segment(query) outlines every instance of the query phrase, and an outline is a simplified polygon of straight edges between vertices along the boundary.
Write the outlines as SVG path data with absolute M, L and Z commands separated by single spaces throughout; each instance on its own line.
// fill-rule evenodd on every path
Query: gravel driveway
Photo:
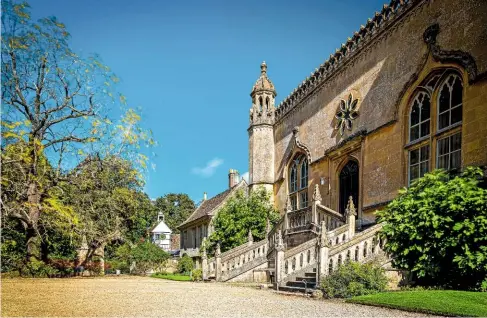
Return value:
M 220 283 L 202 283 L 176 282 L 153 278 L 135 277 L 109 277 L 105 278 L 43 279 L 2 279 L 2 316 L 109 316 L 130 316 L 187 317 L 308 317 L 339 316 L 343 317 L 358 316 L 366 317 L 419 316 L 423 315 L 394 310 L 350 304 L 341 302 L 309 299 L 302 297 L 281 295 L 269 290 L 263 290 L 247 287 L 238 287 Z

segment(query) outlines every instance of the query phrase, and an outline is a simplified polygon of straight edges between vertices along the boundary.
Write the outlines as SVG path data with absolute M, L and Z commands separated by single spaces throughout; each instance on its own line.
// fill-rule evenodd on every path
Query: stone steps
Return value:
M 294 280 L 286 282 L 284 286 L 279 286 L 279 290 L 282 291 L 297 293 L 312 293 L 316 288 L 316 267 L 310 272 L 306 272 L 302 275 L 295 278 Z

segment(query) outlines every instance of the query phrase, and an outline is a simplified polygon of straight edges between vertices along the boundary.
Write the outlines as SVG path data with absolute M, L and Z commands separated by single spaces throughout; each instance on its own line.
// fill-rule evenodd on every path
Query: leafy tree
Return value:
M 251 230 L 254 240 L 261 240 L 265 238 L 266 233 L 267 219 L 272 224 L 276 223 L 279 218 L 279 214 L 270 202 L 270 194 L 262 187 L 252 191 L 248 195 L 242 190 L 237 191 L 236 195 L 231 197 L 219 211 L 214 221 L 214 231 L 210 236 L 210 241 L 209 248 L 213 249 L 217 242 L 220 242 L 221 250 L 224 252 L 247 242 L 249 230 Z
M 191 257 L 190 257 L 186 254 L 185 254 L 179 259 L 178 266 L 178 272 L 184 274 L 188 274 L 193 270 L 194 266 L 193 262 Z
M 2 65 L 2 180 L 2 186 L 10 189 L 8 195 L 2 196 L 2 211 L 10 218 L 15 218 L 24 225 L 26 236 L 26 259 L 46 259 L 42 249 L 45 215 L 50 213 L 53 217 L 49 221 L 67 228 L 77 221 L 68 207 L 62 205 L 60 199 L 60 185 L 63 181 L 64 171 L 68 170 L 81 161 L 92 158 L 89 153 L 100 153 L 102 157 L 117 155 L 138 163 L 141 168 L 146 168 L 147 157 L 139 153 L 140 143 L 154 144 L 149 133 L 139 127 L 140 116 L 132 109 L 125 109 L 123 118 L 115 121 L 108 116 L 113 110 L 108 106 L 118 104 L 124 108 L 127 102 L 124 96 L 113 91 L 119 78 L 94 55 L 84 59 L 71 50 L 68 43 L 70 36 L 64 24 L 54 17 L 44 18 L 36 22 L 31 21 L 28 2 L 17 3 L 9 0 L 2 0 Z M 3 156 L 4 150 L 10 156 Z
M 380 222 L 386 222 L 381 233 L 386 239 L 385 250 L 393 257 L 393 266 L 411 271 L 415 276 L 420 284 L 431 285 L 442 285 L 449 288 L 462 289 L 473 288 L 487 282 L 487 190 L 479 186 L 479 181 L 482 177 L 482 171 L 478 168 L 468 167 L 460 176 L 452 177 L 442 170 L 436 170 L 415 181 L 409 188 L 400 190 L 398 198 L 391 202 L 385 210 L 377 212 Z
M 127 244 L 120 246 L 117 250 L 117 255 L 119 259 L 131 265 L 134 264 L 133 271 L 139 274 L 147 274 L 151 270 L 156 270 L 161 268 L 169 258 L 169 254 L 162 249 L 155 245 L 149 242 L 145 241 L 132 246 Z
M 158 210 L 163 212 L 164 216 L 164 221 L 173 232 L 174 233 L 179 233 L 177 226 L 184 222 L 195 209 L 195 204 L 193 200 L 186 194 L 182 193 L 177 194 L 173 193 L 169 193 L 162 197 L 157 198 L 155 204 Z
M 147 195 L 141 192 L 143 182 L 131 162 L 117 157 L 103 158 L 90 158 L 74 169 L 69 175 L 70 183 L 65 187 L 66 201 L 74 207 L 80 220 L 80 224 L 77 229 L 80 235 L 86 238 L 89 248 L 87 258 L 91 258 L 94 254 L 103 259 L 106 245 L 116 241 L 123 242 L 127 241 L 134 244 L 147 235 L 147 230 L 155 219 L 157 212 Z M 79 261 L 83 264 L 88 259 Z

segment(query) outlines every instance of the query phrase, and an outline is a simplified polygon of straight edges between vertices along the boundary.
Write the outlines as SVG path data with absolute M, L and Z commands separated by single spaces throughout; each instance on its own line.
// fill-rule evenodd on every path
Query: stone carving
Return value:
M 290 197 L 288 197 L 286 206 L 286 210 L 287 212 L 291 212 L 293 210 Z
M 220 243 L 217 243 L 216 247 L 215 256 L 215 257 L 219 257 L 221 256 L 221 252 Z
M 251 230 L 249 228 L 248 237 L 248 241 L 249 243 L 253 243 L 253 238 Z
M 276 249 L 279 250 L 283 250 L 284 248 L 284 244 L 281 230 L 280 229 L 277 233 L 276 242 Z
M 349 199 L 346 209 L 345 214 L 347 217 L 352 215 L 355 216 L 357 215 L 355 206 L 354 205 L 352 196 L 350 196 Z
M 321 227 L 319 237 L 319 246 L 322 247 L 329 247 L 331 246 L 329 236 L 328 238 L 327 231 L 326 223 L 325 221 L 321 221 Z
M 313 195 L 313 201 L 317 201 L 321 202 L 322 200 L 321 194 L 319 189 L 319 185 L 317 184 L 316 183 Z
M 352 93 L 350 93 L 347 100 L 340 100 L 339 106 L 339 110 L 335 116 L 337 120 L 337 124 L 334 128 L 339 130 L 341 136 L 343 136 L 345 129 L 352 130 L 352 121 L 358 117 L 358 113 L 357 109 L 358 103 L 358 99 L 354 99 Z
M 423 34 L 423 40 L 428 46 L 431 52 L 434 59 L 443 63 L 447 63 L 451 62 L 459 64 L 467 71 L 469 79 L 469 83 L 473 83 L 477 76 L 477 67 L 474 59 L 469 53 L 458 50 L 442 50 L 437 43 L 437 36 L 440 30 L 438 22 L 426 28 Z

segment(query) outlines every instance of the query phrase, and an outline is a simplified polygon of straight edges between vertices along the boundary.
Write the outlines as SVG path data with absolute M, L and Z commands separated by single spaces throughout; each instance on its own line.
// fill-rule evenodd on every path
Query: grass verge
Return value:
M 187 275 L 175 274 L 166 274 L 154 273 L 156 274 L 151 274 L 151 277 L 155 278 L 159 278 L 164 279 L 176 281 L 191 281 L 191 277 Z
M 355 297 L 347 300 L 347 302 L 376 306 L 398 309 L 409 311 L 450 316 L 466 316 L 487 317 L 487 293 L 449 290 L 427 290 L 423 291 L 407 291 L 387 292 Z

